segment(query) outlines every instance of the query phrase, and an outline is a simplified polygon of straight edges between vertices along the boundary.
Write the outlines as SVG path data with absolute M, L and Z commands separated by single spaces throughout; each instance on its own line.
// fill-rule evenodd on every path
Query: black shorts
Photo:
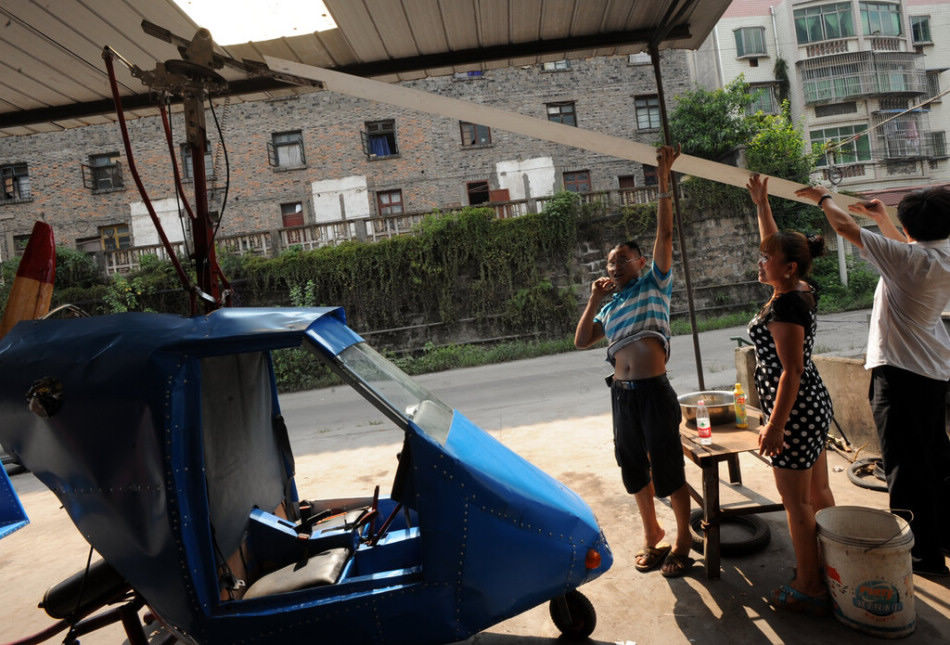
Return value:
M 666 497 L 685 484 L 685 468 L 679 430 L 682 414 L 676 395 L 665 374 L 648 379 L 625 381 L 613 381 L 611 391 L 614 431 L 615 454 L 627 492 L 632 494 L 638 492 L 652 480 L 656 497 Z

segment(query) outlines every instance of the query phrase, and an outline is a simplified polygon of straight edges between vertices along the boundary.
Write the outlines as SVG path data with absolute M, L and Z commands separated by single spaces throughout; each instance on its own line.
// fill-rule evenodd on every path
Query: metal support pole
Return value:
M 693 297 L 690 271 L 684 236 L 680 206 L 678 184 L 675 173 L 671 171 L 671 188 L 673 195 L 674 219 L 680 251 L 680 257 L 683 269 L 684 279 L 687 295 L 688 308 L 691 327 L 699 390 L 705 390 L 704 379 Z M 660 68 L 658 46 L 656 42 L 650 42 L 649 50 L 653 66 L 661 115 L 661 120 L 664 133 L 664 139 L 667 145 L 672 145 Z
M 208 313 L 218 307 L 220 293 L 216 271 L 215 250 L 213 240 L 214 226 L 209 214 L 205 160 L 205 153 L 207 146 L 206 124 L 204 110 L 204 92 L 197 89 L 190 89 L 185 92 L 183 103 L 188 145 L 191 152 L 195 206 L 195 219 L 193 223 L 193 238 L 198 288 L 212 298 L 213 302 L 205 301 L 205 308 Z

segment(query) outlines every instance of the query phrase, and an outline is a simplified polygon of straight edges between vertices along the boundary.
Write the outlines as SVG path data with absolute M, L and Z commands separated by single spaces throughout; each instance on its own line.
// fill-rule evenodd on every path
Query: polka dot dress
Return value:
M 768 305 L 749 323 L 748 331 L 756 351 L 755 385 L 762 409 L 767 417 L 771 415 L 782 369 L 768 324 L 774 321 L 804 323 L 804 370 L 796 399 L 785 427 L 784 448 L 771 460 L 774 467 L 804 470 L 813 466 L 824 446 L 833 411 L 830 397 L 811 358 L 817 325 L 816 320 L 817 298 L 812 288 L 812 298 L 808 299 L 807 292 L 791 292 L 780 295 Z

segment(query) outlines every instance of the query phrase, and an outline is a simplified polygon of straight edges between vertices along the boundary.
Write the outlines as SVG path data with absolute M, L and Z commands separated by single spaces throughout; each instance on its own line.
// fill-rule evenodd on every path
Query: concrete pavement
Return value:
M 591 641 L 598 644 L 757 643 L 866 643 L 870 638 L 829 619 L 773 611 L 764 600 L 769 590 L 790 579 L 794 560 L 783 513 L 764 514 L 773 535 L 770 544 L 760 553 L 723 559 L 722 578 L 706 581 L 698 553 L 696 567 L 683 579 L 667 580 L 657 572 L 642 574 L 633 569 L 633 555 L 644 540 L 633 498 L 624 492 L 614 459 L 607 391 L 601 378 L 609 371 L 601 349 L 428 375 L 418 379 L 505 444 L 578 492 L 593 507 L 613 550 L 616 562 L 605 575 L 582 588 L 597 610 L 598 624 Z M 366 405 L 353 412 L 357 401 L 346 387 L 281 396 L 297 459 L 298 487 L 302 496 L 317 499 L 370 493 L 376 483 L 387 492 L 394 476 L 401 435 Z M 52 622 L 36 605 L 46 588 L 84 566 L 88 548 L 53 495 L 29 474 L 13 478 L 33 524 L 0 542 L 0 568 L 6 581 L 0 588 L 0 643 L 38 631 Z M 946 643 L 950 627 L 950 581 L 915 578 L 918 630 L 903 643 Z M 471 637 L 468 642 L 491 645 L 546 645 L 560 642 L 545 604 Z M 778 501 L 770 468 L 750 454 L 741 455 L 743 486 L 721 483 L 722 504 Z M 862 352 L 866 331 L 866 311 L 821 319 L 818 346 L 845 356 Z M 741 328 L 701 334 L 706 387 L 727 386 L 735 381 L 730 337 L 742 333 Z M 829 454 L 831 484 L 838 503 L 886 508 L 886 494 L 854 486 L 847 478 L 845 457 Z M 697 387 L 690 337 L 676 337 L 670 367 L 675 387 L 682 393 Z M 114 626 L 83 638 L 83 643 L 115 643 L 124 641 L 122 629 Z M 658 504 L 659 519 L 671 534 L 674 526 L 671 508 L 662 502 Z M 687 477 L 694 486 L 700 485 L 699 468 L 687 463 Z

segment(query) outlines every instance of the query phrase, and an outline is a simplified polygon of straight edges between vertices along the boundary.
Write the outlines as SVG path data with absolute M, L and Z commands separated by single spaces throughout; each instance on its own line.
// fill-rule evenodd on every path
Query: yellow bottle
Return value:
M 741 383 L 736 383 L 733 394 L 734 394 L 734 405 L 736 420 L 736 428 L 748 428 L 746 409 L 746 396 L 742 388 Z

